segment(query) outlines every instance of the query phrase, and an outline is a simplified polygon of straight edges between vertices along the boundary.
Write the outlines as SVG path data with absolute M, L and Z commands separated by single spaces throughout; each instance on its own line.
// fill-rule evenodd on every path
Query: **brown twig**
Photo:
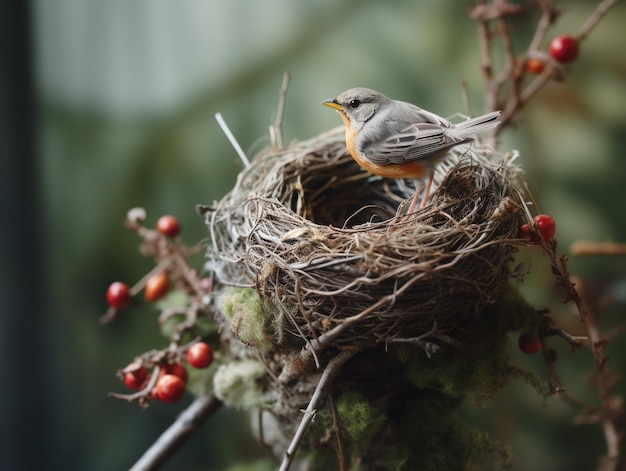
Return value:
M 617 0 L 603 0 L 596 8 L 594 11 L 583 24 L 574 37 L 580 41 L 584 40 L 591 31 L 608 11 L 611 7 L 617 3 Z
M 132 466 L 131 471 L 143 471 L 156 469 L 169 459 L 204 422 L 214 413 L 219 409 L 222 404 L 214 395 L 208 396 L 201 396 L 195 399 L 181 414 L 175 421 L 150 447 L 136 463 Z
M 610 242 L 599 242 L 580 240 L 582 241 L 577 241 L 571 244 L 570 251 L 572 255 L 579 256 L 608 255 L 626 255 L 626 244 L 622 244 Z

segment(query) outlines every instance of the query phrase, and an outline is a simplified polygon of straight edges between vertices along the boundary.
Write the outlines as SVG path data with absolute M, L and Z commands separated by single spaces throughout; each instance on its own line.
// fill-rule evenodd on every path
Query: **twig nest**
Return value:
M 518 183 L 518 168 L 511 159 L 496 158 L 492 151 L 475 144 L 455 148 L 444 166 L 438 170 L 435 180 L 437 187 L 426 209 L 406 216 L 400 213 L 415 190 L 408 181 L 381 179 L 363 171 L 347 153 L 341 127 L 328 133 L 283 149 L 263 151 L 239 176 L 234 189 L 206 214 L 211 238 L 208 256 L 221 292 L 221 319 L 243 342 L 267 350 L 299 350 L 306 345 L 359 346 L 419 336 L 432 330 L 436 323 L 439 332 L 450 331 L 494 300 L 510 275 L 508 265 L 517 244 L 525 209 Z

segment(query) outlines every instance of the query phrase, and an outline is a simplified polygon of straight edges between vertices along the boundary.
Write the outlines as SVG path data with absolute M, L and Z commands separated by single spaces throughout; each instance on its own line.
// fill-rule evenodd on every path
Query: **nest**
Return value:
M 362 170 L 347 153 L 342 127 L 284 149 L 261 152 L 239 176 L 234 189 L 206 214 L 211 237 L 208 256 L 218 284 L 224 291 L 234 286 L 251 288 L 258 296 L 263 334 L 271 348 L 296 351 L 313 342 L 326 345 L 366 345 L 424 335 L 436 325 L 439 332 L 450 332 L 492 301 L 509 278 L 509 263 L 517 245 L 520 226 L 527 217 L 517 178 L 519 170 L 511 159 L 496 158 L 491 151 L 476 144 L 456 147 L 435 176 L 437 188 L 425 209 L 409 215 L 401 214 L 415 190 L 410 181 L 381 179 Z M 259 343 L 239 335 L 247 344 Z M 237 326 L 229 325 L 238 336 Z

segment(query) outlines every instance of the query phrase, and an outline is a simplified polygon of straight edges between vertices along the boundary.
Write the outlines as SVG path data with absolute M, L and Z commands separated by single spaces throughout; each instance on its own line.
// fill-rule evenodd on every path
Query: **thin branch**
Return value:
M 329 392 L 327 389 L 346 362 L 357 353 L 356 351 L 346 350 L 336 355 L 333 359 L 330 360 L 323 373 L 313 394 L 301 421 L 284 456 L 280 471 L 288 471 L 294 459 L 300 444 L 309 425 L 315 416 L 320 405 L 323 394 Z
M 571 255 L 580 256 L 605 255 L 626 255 L 626 244 L 615 243 L 611 242 L 600 242 L 580 240 L 571 244 L 570 249 Z
M 549 27 L 553 23 L 558 13 L 554 6 L 555 2 L 554 0 L 544 0 L 540 2 L 540 6 L 542 13 L 533 37 L 527 50 L 529 54 L 540 49 Z
M 132 467 L 130 471 L 144 471 L 156 469 L 167 461 L 190 436 L 213 414 L 219 409 L 222 403 L 214 395 L 197 397 L 181 414 L 176 420 L 157 440 Z
M 574 37 L 579 41 L 584 40 L 591 31 L 608 11 L 613 5 L 617 3 L 617 0 L 604 0 L 598 5 L 592 14 L 585 22 L 581 27 Z

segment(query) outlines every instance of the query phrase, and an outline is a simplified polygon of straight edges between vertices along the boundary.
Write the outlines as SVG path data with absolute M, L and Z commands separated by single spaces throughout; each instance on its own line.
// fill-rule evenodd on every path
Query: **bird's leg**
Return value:
M 431 172 L 430 175 L 428 183 L 425 191 L 424 196 L 420 205 L 419 210 L 422 210 L 426 205 L 426 203 L 428 199 L 432 185 L 434 176 L 434 172 Z
M 420 179 L 415 179 L 416 190 L 412 201 L 406 214 L 411 214 L 414 210 L 416 206 L 417 201 L 423 190 L 419 190 L 418 191 Z

